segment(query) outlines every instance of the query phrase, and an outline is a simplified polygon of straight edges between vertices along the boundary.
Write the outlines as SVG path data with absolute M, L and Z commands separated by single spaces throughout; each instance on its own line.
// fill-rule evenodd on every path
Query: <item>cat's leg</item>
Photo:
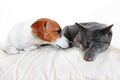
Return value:
M 91 47 L 85 50 L 84 55 L 84 60 L 88 61 L 92 61 L 95 60 L 96 56 L 101 52 L 107 49 L 109 45 L 110 44 L 102 43 L 94 43 Z

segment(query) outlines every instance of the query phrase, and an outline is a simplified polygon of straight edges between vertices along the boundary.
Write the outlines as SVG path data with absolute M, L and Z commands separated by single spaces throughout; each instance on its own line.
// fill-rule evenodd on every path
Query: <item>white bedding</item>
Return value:
M 84 61 L 83 58 L 82 51 L 81 53 L 80 49 L 74 47 L 66 50 L 57 49 L 51 46 L 45 46 L 47 47 L 42 47 L 39 49 L 35 50 L 31 52 L 24 52 L 20 54 L 14 55 L 9 55 L 2 51 L 2 46 L 0 49 L 0 80 L 120 80 L 120 50 L 111 46 L 110 46 L 108 50 L 100 54 L 95 61 L 91 62 Z

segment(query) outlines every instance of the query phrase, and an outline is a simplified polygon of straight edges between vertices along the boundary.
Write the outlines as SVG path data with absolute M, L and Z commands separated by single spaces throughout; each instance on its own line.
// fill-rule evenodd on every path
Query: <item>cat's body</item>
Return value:
M 99 53 L 107 49 L 110 44 L 112 36 L 112 33 L 111 28 L 113 25 L 108 26 L 104 24 L 93 22 L 89 22 L 85 23 L 79 23 L 79 24 L 77 23 L 73 25 L 69 26 L 66 26 L 63 31 L 64 36 L 68 38 L 69 41 L 73 42 L 73 45 L 71 46 L 76 46 L 80 48 L 84 51 L 84 59 L 88 61 L 93 61 Z

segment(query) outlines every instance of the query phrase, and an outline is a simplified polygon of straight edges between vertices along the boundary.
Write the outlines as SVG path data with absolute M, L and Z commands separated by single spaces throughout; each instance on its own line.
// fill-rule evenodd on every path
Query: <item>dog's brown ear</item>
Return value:
M 42 34 L 44 33 L 44 22 L 43 21 L 39 21 L 39 20 L 35 22 L 31 25 L 31 27 L 34 32 L 38 32 Z
M 110 25 L 105 28 L 101 30 L 103 34 L 108 34 L 106 33 L 110 32 L 111 29 L 113 25 L 114 24 Z
M 36 31 L 39 25 L 37 24 L 39 24 L 37 20 L 36 22 L 34 22 L 31 26 L 32 29 Z
M 45 33 L 44 29 L 46 26 L 46 24 L 43 24 L 46 22 L 39 20 L 38 20 L 32 24 L 31 27 L 33 32 L 37 33 L 37 35 L 39 38 L 44 40 L 44 33 Z

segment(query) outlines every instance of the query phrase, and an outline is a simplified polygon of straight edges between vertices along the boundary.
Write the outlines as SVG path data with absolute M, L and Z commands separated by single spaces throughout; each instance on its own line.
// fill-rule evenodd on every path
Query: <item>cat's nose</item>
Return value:
M 90 42 L 86 42 L 87 44 L 88 47 L 90 44 Z
M 71 41 L 69 41 L 69 47 L 73 47 L 73 42 Z

